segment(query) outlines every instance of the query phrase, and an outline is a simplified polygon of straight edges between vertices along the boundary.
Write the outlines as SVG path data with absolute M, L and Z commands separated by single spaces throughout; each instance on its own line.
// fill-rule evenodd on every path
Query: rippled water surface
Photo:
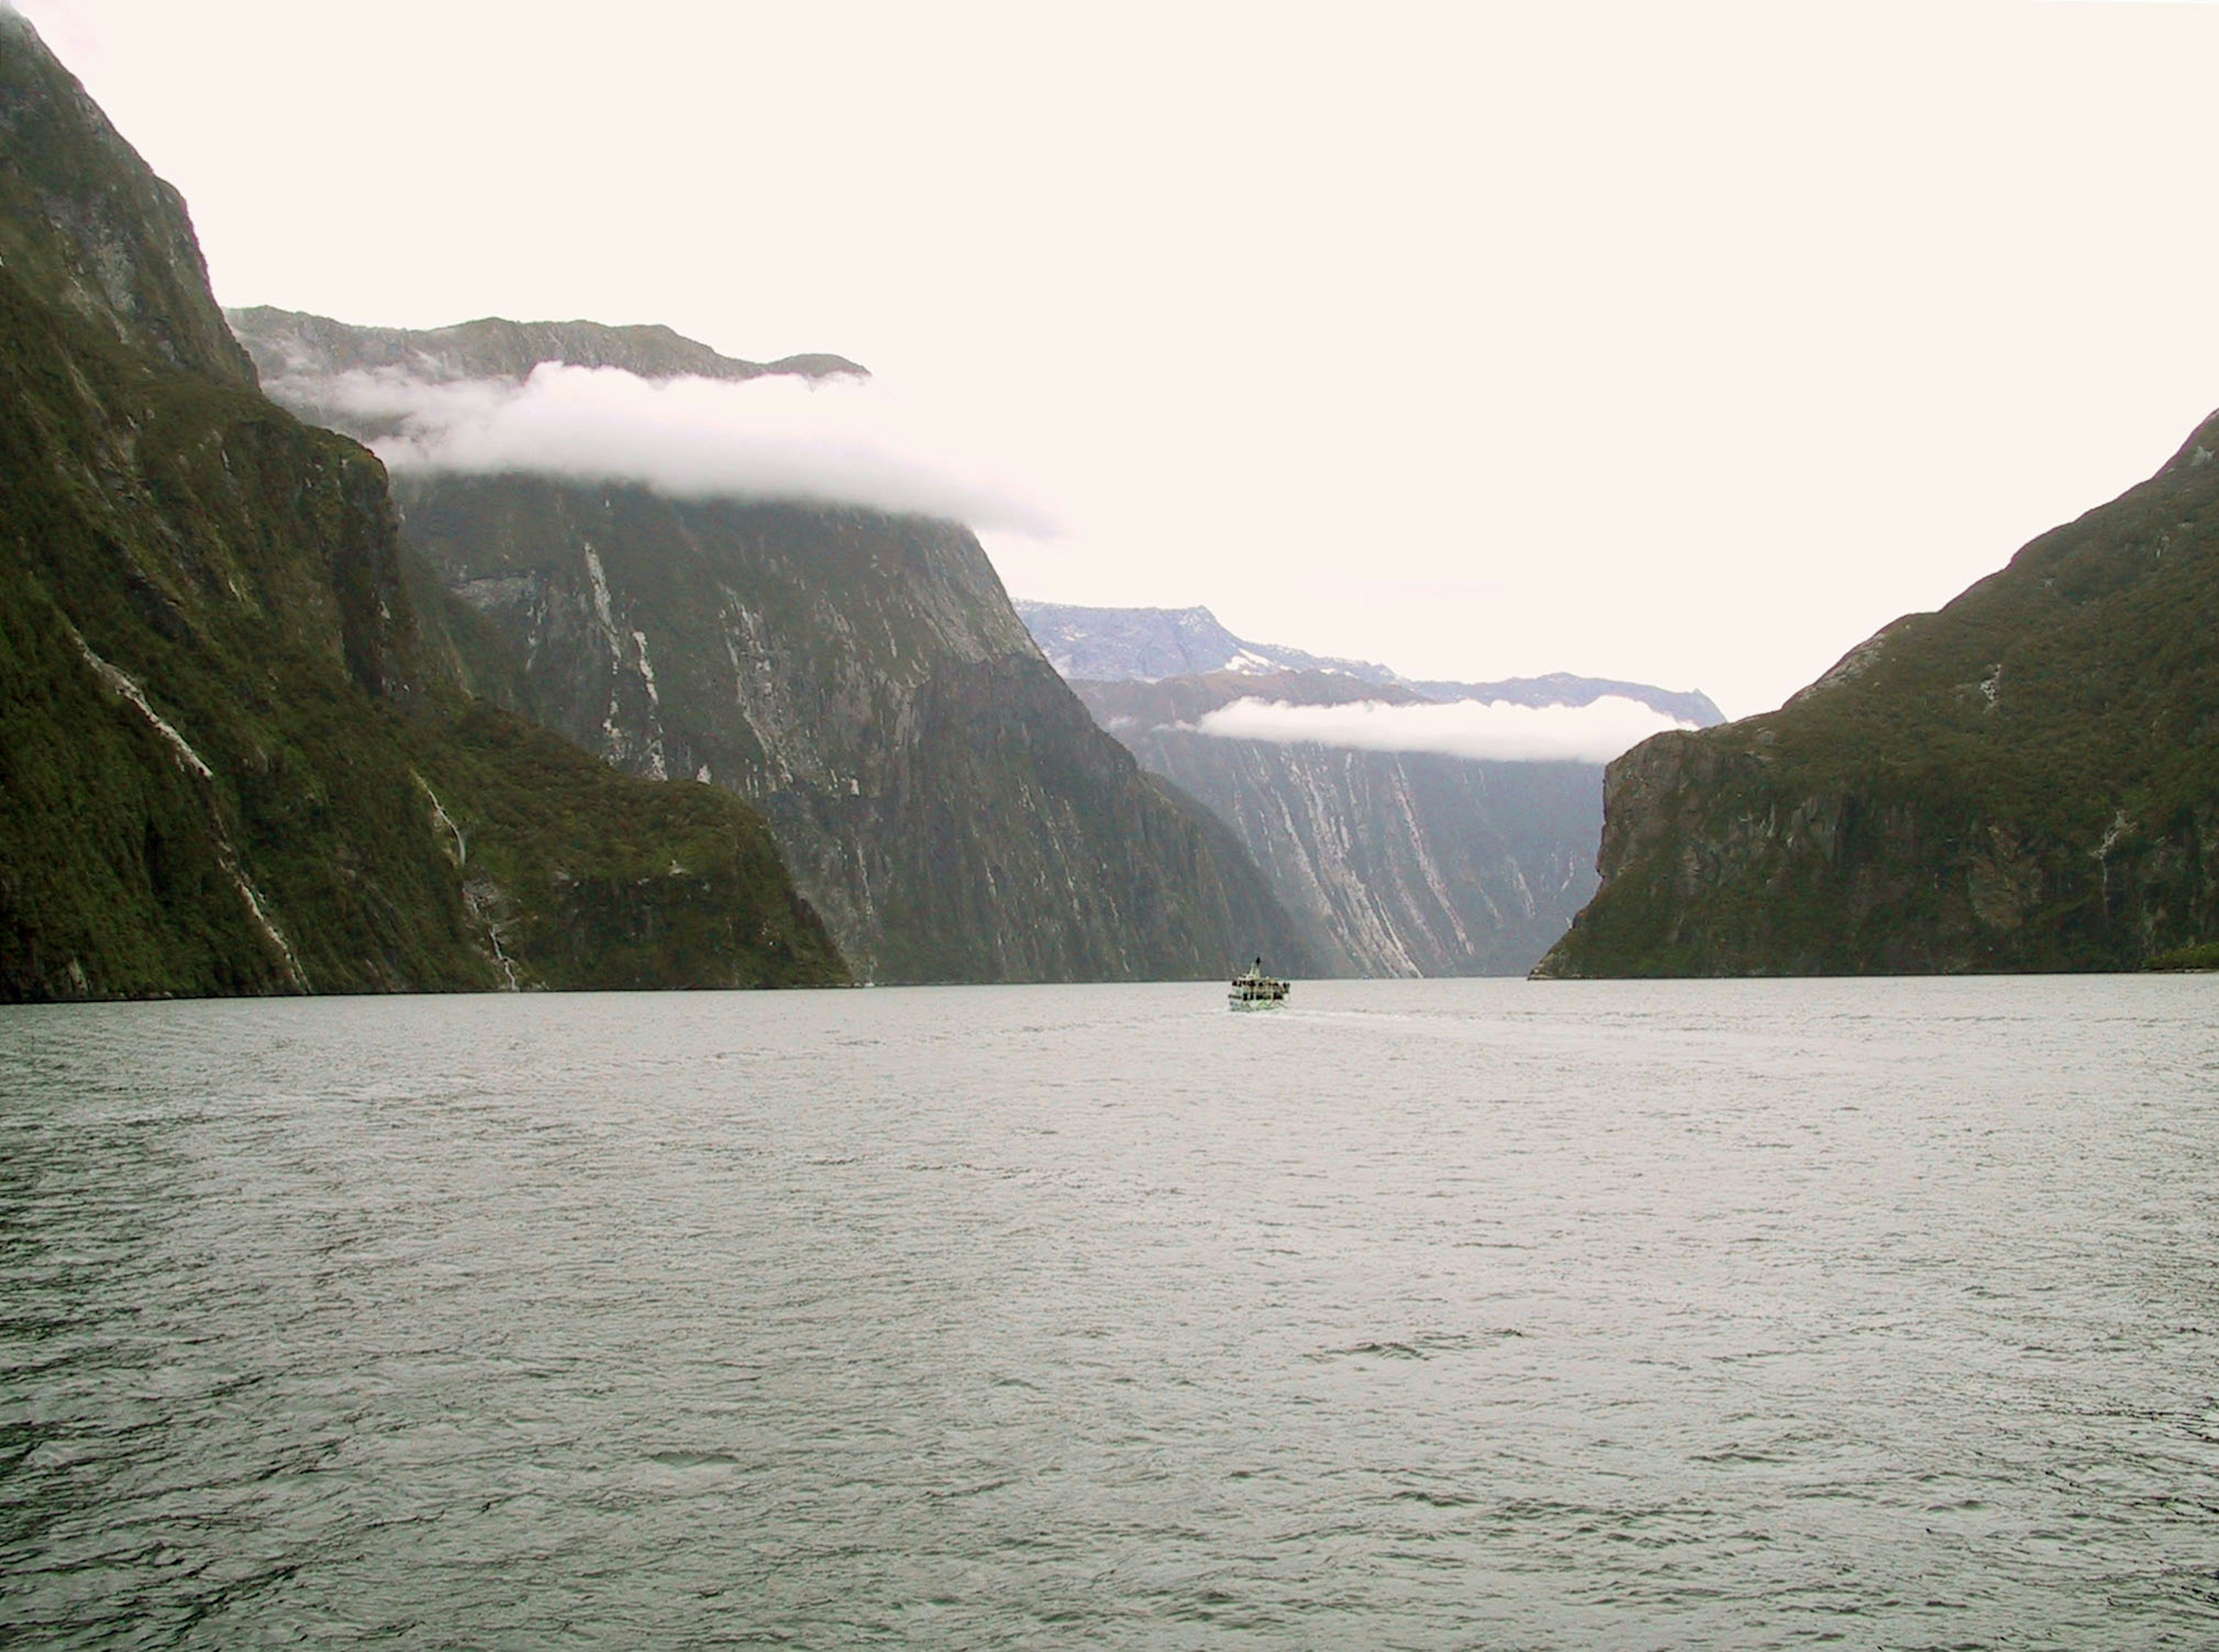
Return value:
M 2213 1646 L 2219 1625 L 2219 981 L 2208 978 L 1760 984 L 1303 983 L 1288 1011 L 1235 1018 L 1209 985 L 151 1005 L 0 1011 L 0 1640 L 89 1645 L 695 1646 L 733 1643 L 1201 1647 Z

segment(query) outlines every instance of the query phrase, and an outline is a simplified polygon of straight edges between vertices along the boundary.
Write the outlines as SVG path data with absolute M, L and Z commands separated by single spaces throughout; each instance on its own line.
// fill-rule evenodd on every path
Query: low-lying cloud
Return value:
M 637 484 L 674 497 L 779 500 L 862 506 L 898 513 L 920 513 L 1050 538 L 1059 531 L 1052 515 L 1017 487 L 989 474 L 951 441 L 945 425 L 873 383 L 841 377 L 811 383 L 785 375 L 737 382 L 688 377 L 650 381 L 620 370 L 541 363 L 525 380 L 425 381 L 390 370 L 351 371 L 328 378 L 282 378 L 268 387 L 277 399 L 376 432 L 369 444 L 395 473 L 525 474 L 570 481 Z
M 1372 701 L 1310 706 L 1245 698 L 1207 713 L 1192 726 L 1199 733 L 1217 737 L 1391 752 L 1432 753 L 1464 758 L 1512 761 L 1608 761 L 1655 733 L 1694 727 L 1630 698 L 1607 694 L 1585 705 L 1524 706 L 1504 701 L 1399 705 Z

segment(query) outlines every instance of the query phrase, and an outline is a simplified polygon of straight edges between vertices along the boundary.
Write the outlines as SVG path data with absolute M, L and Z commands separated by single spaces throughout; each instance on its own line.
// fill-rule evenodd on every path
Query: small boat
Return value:
M 1249 969 L 1231 980 L 1228 993 L 1229 1006 L 1235 1010 L 1268 1009 L 1284 1003 L 1290 990 L 1290 982 L 1264 975 L 1260 956 Z

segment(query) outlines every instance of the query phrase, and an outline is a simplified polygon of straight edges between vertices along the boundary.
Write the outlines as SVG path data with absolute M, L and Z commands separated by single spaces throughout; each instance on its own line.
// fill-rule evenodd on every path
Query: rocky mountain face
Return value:
M 710 788 L 641 783 L 465 692 L 460 661 L 482 645 L 480 622 L 414 569 L 400 544 L 382 466 L 354 442 L 304 425 L 265 400 L 212 297 L 185 212 L 13 11 L 0 11 L 0 998 L 25 999 L 258 992 L 786 984 L 845 979 L 842 960 L 783 871 L 760 815 Z
M 129 347 L 159 363 L 236 387 L 253 387 L 255 373 L 209 292 L 205 264 L 181 196 L 147 168 L 76 81 L 46 50 L 30 25 L 9 9 L 0 9 L 0 256 L 23 290 L 66 318 L 84 323 L 87 338 Z
M 1144 767 L 1196 798 L 1234 830 L 1333 972 L 1363 976 L 1518 974 L 1531 969 L 1596 889 L 1593 849 L 1601 826 L 1602 767 L 1591 762 L 1485 761 L 1433 753 L 1380 751 L 1221 737 L 1195 727 L 1208 713 L 1246 698 L 1311 707 L 1364 702 L 1405 705 L 1476 699 L 1526 705 L 1582 705 L 1619 692 L 1693 722 L 1722 720 L 1706 697 L 1591 679 L 1557 677 L 1476 685 L 1411 682 L 1384 667 L 1240 640 L 1203 609 L 1118 611 L 1032 603 L 1019 606 L 1053 659 L 1106 674 L 1072 684 L 1097 722 L 1132 751 Z
M 1256 676 L 1223 673 L 1148 684 L 1082 682 L 1073 686 L 1098 720 L 1126 743 L 1146 768 L 1175 783 L 1224 820 L 1265 870 L 1282 904 L 1307 922 L 1333 972 L 1362 977 L 1524 973 L 1558 935 L 1594 890 L 1593 841 L 1601 822 L 1601 768 L 1590 763 L 1479 761 L 1436 754 L 1350 750 L 1315 744 L 1229 739 L 1195 731 L 1195 717 L 1247 694 L 1311 705 L 1381 698 L 1376 687 L 1310 673 Z
M 1258 952 L 1309 969 L 1304 941 L 1235 839 L 1190 801 L 1152 779 L 1097 727 L 1035 649 L 973 535 L 952 523 L 858 508 L 668 496 L 648 488 L 531 476 L 431 473 L 396 480 L 406 536 L 498 646 L 476 658 L 485 686 L 631 773 L 695 779 L 743 797 L 765 812 L 794 876 L 860 972 L 883 982 L 1215 977 Z M 434 333 L 443 376 L 513 378 L 535 351 L 589 345 L 594 362 L 650 378 L 693 370 L 703 347 L 658 335 L 636 353 L 623 332 L 482 323 Z M 365 362 L 407 366 L 384 336 L 328 320 L 264 310 L 233 317 L 276 394 L 330 412 L 317 387 Z M 511 689 L 500 688 L 502 657 L 522 661 Z
M 1787 974 L 2132 969 L 2165 961 L 2219 964 L 2219 418 L 2213 419 L 2151 480 L 2029 545 L 1939 612 L 1898 619 L 1777 711 L 1699 733 L 1662 735 L 1610 766 L 1598 895 L 1538 972 L 1551 976 Z

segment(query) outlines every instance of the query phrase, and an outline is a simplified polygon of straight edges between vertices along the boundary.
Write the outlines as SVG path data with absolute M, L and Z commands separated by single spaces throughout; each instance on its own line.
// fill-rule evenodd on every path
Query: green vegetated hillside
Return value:
M 764 812 L 797 881 L 860 974 L 886 982 L 1214 978 L 1259 953 L 1296 973 L 1315 968 L 1304 937 L 1233 834 L 1100 731 L 1035 645 L 973 532 L 954 522 L 827 505 L 669 496 L 646 488 L 531 475 L 439 472 L 395 476 L 406 537 L 482 624 L 476 670 L 492 680 L 504 658 L 525 662 L 513 699 L 565 735 L 637 775 L 692 776 L 743 797 Z M 373 438 L 382 433 L 328 394 L 339 375 L 370 367 L 424 376 L 517 380 L 533 358 L 623 368 L 648 379 L 695 369 L 702 347 L 642 330 L 494 321 L 400 336 L 277 310 L 231 317 L 277 394 Z M 711 356 L 718 376 L 860 371 L 835 357 L 797 357 L 761 369 Z
M 739 985 L 843 980 L 841 958 L 785 874 L 760 815 L 712 787 L 644 784 L 465 691 L 466 658 L 490 688 L 519 697 L 521 677 L 484 655 L 482 624 L 406 560 L 381 465 L 353 441 L 305 425 L 264 399 L 211 295 L 182 202 L 143 165 L 21 17 L 0 11 L 0 998 L 424 989 Z
M 2116 970 L 2173 960 L 2219 962 L 2219 417 L 2214 417 L 2152 480 L 2042 538 L 1940 611 L 1895 621 L 1778 711 L 1702 732 L 1656 736 L 1613 763 L 1607 775 L 1600 892 L 1537 972 L 1558 976 Z

